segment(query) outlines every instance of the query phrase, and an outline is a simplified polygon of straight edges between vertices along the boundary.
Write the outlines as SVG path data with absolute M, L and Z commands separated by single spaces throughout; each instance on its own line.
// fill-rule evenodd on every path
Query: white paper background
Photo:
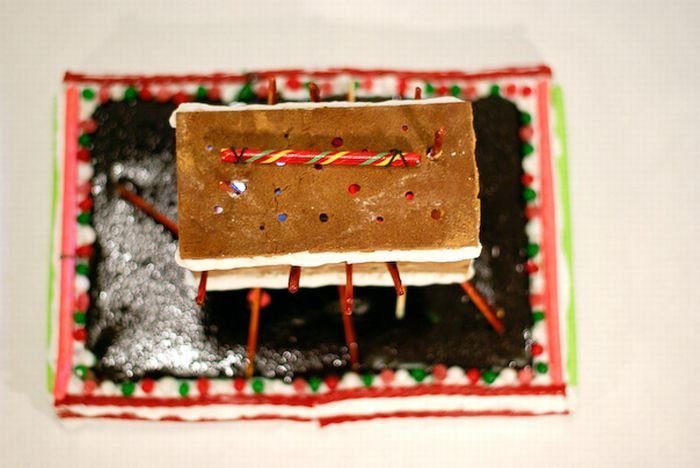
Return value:
M 699 2 L 504 2 L 481 4 L 453 1 L 257 2 L 256 6 L 233 2 L 130 2 L 4 1 L 0 3 L 0 253 L 2 264 L 0 283 L 0 466 L 66 466 L 213 465 L 266 466 L 274 463 L 305 466 L 468 465 L 598 466 L 697 465 L 700 408 L 698 366 L 700 228 L 699 164 L 697 110 L 700 100 Z M 414 68 L 496 66 L 530 62 L 536 52 L 517 37 L 527 37 L 554 68 L 557 80 L 564 85 L 568 117 L 580 355 L 580 397 L 578 412 L 567 418 L 383 421 L 335 426 L 322 431 L 312 426 L 234 423 L 195 425 L 98 422 L 77 431 L 65 430 L 54 418 L 45 389 L 45 322 L 51 163 L 51 103 L 64 70 L 149 72 L 233 70 L 262 67 L 346 65 Z

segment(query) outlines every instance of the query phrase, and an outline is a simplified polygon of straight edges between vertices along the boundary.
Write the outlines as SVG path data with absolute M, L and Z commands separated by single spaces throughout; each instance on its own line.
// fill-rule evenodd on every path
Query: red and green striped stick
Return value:
M 404 166 L 413 167 L 419 165 L 421 160 L 421 154 L 413 152 L 403 153 L 395 150 L 383 152 L 359 151 L 326 151 L 304 150 L 277 150 L 269 149 L 265 150 L 249 148 L 223 148 L 220 153 L 221 161 L 231 163 L 283 164 L 332 165 L 350 165 L 380 167 L 393 166 Z

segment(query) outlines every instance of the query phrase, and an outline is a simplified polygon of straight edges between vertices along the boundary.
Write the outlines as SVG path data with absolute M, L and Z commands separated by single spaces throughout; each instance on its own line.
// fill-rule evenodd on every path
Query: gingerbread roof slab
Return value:
M 474 155 L 475 142 L 470 104 L 451 97 L 416 101 L 390 101 L 382 103 L 294 103 L 227 107 L 183 104 L 172 117 L 176 126 L 179 238 L 178 262 L 183 266 L 198 271 L 281 265 L 316 266 L 340 262 L 357 263 L 394 261 L 417 262 L 451 262 L 475 258 L 480 253 L 478 179 Z M 426 156 L 439 128 L 445 129 L 441 155 L 434 159 Z M 290 163 L 284 156 L 288 151 L 312 155 L 301 164 Z M 365 154 L 365 164 L 345 164 L 343 155 Z M 414 157 L 408 162 L 403 155 Z

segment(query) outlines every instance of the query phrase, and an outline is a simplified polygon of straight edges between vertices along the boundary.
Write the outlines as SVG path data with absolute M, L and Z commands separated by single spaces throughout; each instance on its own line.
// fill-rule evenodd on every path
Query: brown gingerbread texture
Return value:
M 386 104 L 379 103 L 305 104 L 303 108 L 286 105 L 206 109 L 195 106 L 181 107 L 175 115 L 176 133 L 179 234 L 179 256 L 182 263 L 193 270 L 213 269 L 211 263 L 196 263 L 201 260 L 265 258 L 267 265 L 297 263 L 288 261 L 291 253 L 297 261 L 307 255 L 330 253 L 345 255 L 341 260 L 353 261 L 354 254 L 381 251 L 403 251 L 403 261 L 434 261 L 419 253 L 479 247 L 479 221 L 478 176 L 474 154 L 475 143 L 471 105 L 464 101 L 443 99 L 432 103 L 428 100 Z M 415 167 L 385 167 L 286 165 L 221 162 L 219 150 L 226 147 L 271 149 L 388 151 L 393 149 L 422 153 L 421 164 Z M 427 152 L 433 144 L 435 132 L 442 127 L 446 130 L 441 156 L 436 159 L 427 158 Z M 222 182 L 245 182 L 246 190 L 235 198 L 218 186 Z M 318 264 L 323 264 L 323 255 L 315 255 Z M 359 190 L 351 194 L 353 184 Z

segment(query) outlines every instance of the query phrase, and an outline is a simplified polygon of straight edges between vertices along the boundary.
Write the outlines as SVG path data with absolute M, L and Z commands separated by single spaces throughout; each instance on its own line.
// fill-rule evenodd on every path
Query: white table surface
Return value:
M 700 465 L 699 423 L 700 281 L 700 223 L 698 109 L 700 102 L 700 2 L 500 2 L 500 6 L 447 2 L 378 2 L 365 0 L 343 3 L 260 1 L 256 7 L 222 1 L 205 7 L 193 1 L 105 2 L 103 6 L 87 6 L 88 1 L 1 1 L 0 8 L 0 324 L 0 466 L 214 466 L 226 461 L 229 466 L 266 466 L 276 462 L 291 466 L 482 465 L 582 466 Z M 579 341 L 580 385 L 578 409 L 571 417 L 390 421 L 340 425 L 321 430 L 313 426 L 272 423 L 171 424 L 96 422 L 77 430 L 64 429 L 53 415 L 45 385 L 46 296 L 51 164 L 51 105 L 64 69 L 125 72 L 206 71 L 260 67 L 337 65 L 464 68 L 513 64 L 503 59 L 529 61 L 533 50 L 525 43 L 494 40 L 514 33 L 528 37 L 564 86 L 568 119 Z

